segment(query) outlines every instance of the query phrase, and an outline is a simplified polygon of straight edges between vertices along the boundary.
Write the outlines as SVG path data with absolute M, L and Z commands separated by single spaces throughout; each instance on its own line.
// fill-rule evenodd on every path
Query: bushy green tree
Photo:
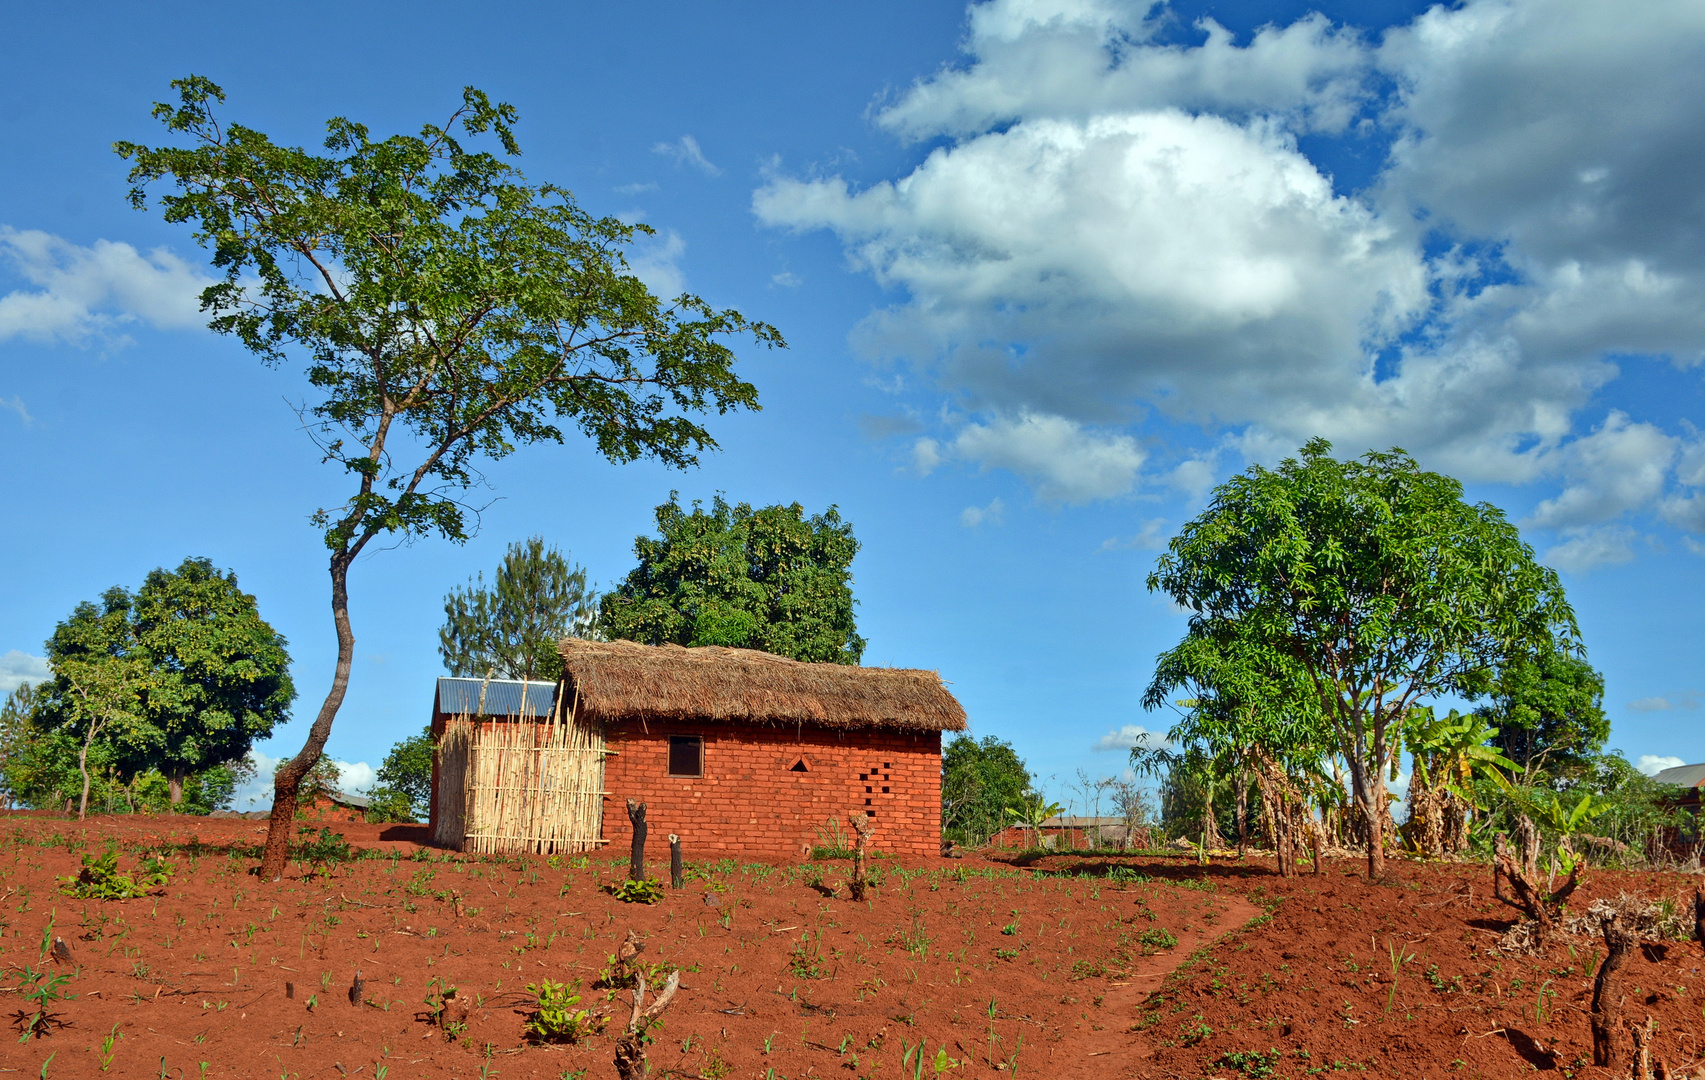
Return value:
M 1459 481 L 1423 470 L 1400 449 L 1343 462 L 1331 458 L 1329 442 L 1316 438 L 1274 470 L 1257 465 L 1216 488 L 1210 506 L 1176 535 L 1147 584 L 1191 612 L 1186 640 L 1240 641 L 1268 671 L 1293 668 L 1314 694 L 1349 771 L 1354 796 L 1366 823 L 1369 876 L 1383 877 L 1386 805 L 1385 777 L 1403 717 L 1424 698 L 1471 691 L 1479 673 L 1577 643 L 1575 619 L 1555 572 L 1542 566 L 1498 508 L 1465 502 Z
M 587 587 L 586 571 L 538 536 L 509 546 L 489 588 L 480 574 L 464 588 L 455 588 L 445 597 L 445 622 L 440 631 L 440 652 L 447 669 L 453 676 L 553 680 L 559 678 L 563 664 L 557 642 L 567 636 L 586 636 L 592 632 L 597 613 L 597 595 Z
M 377 774 L 378 783 L 369 794 L 372 804 L 368 819 L 388 821 L 418 821 L 429 817 L 434 748 L 429 726 L 419 734 L 400 741 L 391 748 Z
M 534 442 L 564 442 L 566 428 L 583 433 L 612 462 L 651 458 L 683 468 L 716 444 L 694 414 L 758 407 L 756 388 L 736 376 L 728 334 L 750 334 L 760 345 L 783 345 L 775 329 L 687 295 L 663 302 L 630 272 L 622 253 L 646 227 L 588 215 L 562 187 L 532 184 L 500 155 L 468 149 L 461 140 L 494 136 L 504 156 L 517 156 L 516 110 L 469 86 L 446 123 L 375 140 L 366 126 L 340 117 L 328 121 L 323 153 L 275 143 L 266 134 L 216 115 L 225 93 L 204 76 L 173 81 L 179 101 L 153 109 L 176 145 L 114 144 L 131 163 L 131 203 L 144 209 L 153 184 L 170 186 L 160 201 L 167 222 L 190 224 L 224 278 L 201 294 L 213 330 L 231 335 L 270 366 L 301 358 L 317 398 L 304 406 L 305 427 L 348 482 L 348 498 L 314 513 L 327 549 L 337 656 L 332 682 L 302 748 L 274 778 L 274 807 L 260 867 L 263 879 L 279 880 L 286 864 L 300 784 L 321 755 L 346 692 L 356 646 L 349 613 L 349 572 L 363 551 L 380 537 L 467 539 L 473 527 L 461 496 L 483 481 L 476 464 Z
M 1009 823 L 1007 808 L 1018 805 L 1032 790 L 1033 776 L 1010 743 L 988 736 L 979 741 L 966 734 L 958 734 L 944 747 L 942 753 L 942 821 L 944 833 L 949 839 L 969 845 L 982 845 Z
M 676 492 L 656 509 L 658 537 L 636 537 L 634 549 L 640 563 L 601 604 L 601 626 L 606 636 L 649 644 L 718 645 L 756 649 L 804 661 L 858 664 L 866 641 L 856 633 L 850 566 L 859 548 L 850 523 L 842 521 L 835 506 L 807 519 L 799 503 L 754 509 L 746 502 L 731 506 L 718 494 L 708 512 L 695 500 L 689 513 L 680 506 Z
M 1582 769 L 1602 751 L 1611 727 L 1602 707 L 1604 680 L 1584 657 L 1570 651 L 1550 650 L 1533 657 L 1518 657 L 1498 669 L 1490 684 L 1489 701 L 1474 712 L 1499 730 L 1491 742 L 1527 776 L 1542 772 L 1565 774 Z

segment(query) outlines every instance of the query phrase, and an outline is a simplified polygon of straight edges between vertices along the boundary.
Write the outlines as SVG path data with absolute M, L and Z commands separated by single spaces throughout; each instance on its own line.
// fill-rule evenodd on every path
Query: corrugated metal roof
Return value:
M 446 677 L 438 679 L 437 701 L 438 711 L 449 715 L 466 714 L 470 715 L 547 717 L 552 713 L 556 683 L 552 682 Z M 483 711 L 481 707 L 482 688 L 484 695 Z
M 1663 770 L 1653 776 L 1654 781 L 1685 787 L 1698 787 L 1705 779 L 1705 763 L 1686 765 Z

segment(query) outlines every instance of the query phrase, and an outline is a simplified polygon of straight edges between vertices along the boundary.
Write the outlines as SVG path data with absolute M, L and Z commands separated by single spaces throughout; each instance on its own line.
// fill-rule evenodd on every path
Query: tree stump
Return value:
M 874 830 L 873 820 L 867 814 L 855 811 L 849 815 L 849 821 L 856 833 L 853 861 L 853 873 L 849 888 L 851 897 L 855 901 L 865 900 L 867 890 L 866 861 L 869 842 Z
M 1620 992 L 1618 974 L 1634 945 L 1634 936 L 1622 923 L 1619 915 L 1613 915 L 1601 921 L 1601 929 L 1608 951 L 1595 978 L 1590 1013 L 1590 1020 L 1593 1043 L 1593 1064 L 1608 1068 L 1616 1057 L 1617 1043 L 1621 1040 L 1618 1021 L 1620 1010 Z
M 351 1005 L 359 1007 L 364 1003 L 364 983 L 361 971 L 357 969 L 348 992 L 348 999 Z
M 672 972 L 654 1002 L 648 1007 L 642 1007 L 646 988 L 643 975 L 636 977 L 632 1016 L 625 1030 L 616 1040 L 614 1063 L 620 1080 L 647 1080 L 648 1071 L 645 1050 L 645 1033 L 647 1028 L 658 1019 L 671 1002 L 679 987 L 680 972 Z
M 670 846 L 671 858 L 671 887 L 675 889 L 683 888 L 683 859 L 680 838 L 677 834 L 669 834 L 668 838 Z
M 646 814 L 646 804 L 629 798 L 626 803 L 628 814 L 632 828 L 628 880 L 641 881 L 645 880 L 644 860 L 644 850 L 647 833 Z

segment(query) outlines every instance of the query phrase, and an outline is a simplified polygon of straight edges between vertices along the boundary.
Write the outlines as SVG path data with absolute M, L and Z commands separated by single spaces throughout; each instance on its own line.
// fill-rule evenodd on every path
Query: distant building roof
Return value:
M 1705 763 L 1679 766 L 1660 771 L 1651 778 L 1657 782 L 1685 787 L 1699 787 L 1705 780 Z
M 437 689 L 437 711 L 449 715 L 469 715 L 549 717 L 553 710 L 556 683 L 552 682 L 449 677 L 440 677 Z
M 334 790 L 328 793 L 329 799 L 336 804 L 364 810 L 371 808 L 371 801 L 369 797 L 350 794 Z
M 1121 826 L 1125 825 L 1125 819 L 1118 817 L 1106 817 L 1066 816 L 1062 815 L 1046 819 L 1042 824 L 1041 828 L 1087 828 Z

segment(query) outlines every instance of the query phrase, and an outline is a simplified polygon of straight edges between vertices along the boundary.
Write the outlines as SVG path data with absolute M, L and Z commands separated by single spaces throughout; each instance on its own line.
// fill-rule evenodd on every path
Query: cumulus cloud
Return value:
M 46 659 L 13 649 L 0 656 L 0 694 L 8 694 L 24 683 L 35 685 L 47 680 L 51 675 Z
M 259 749 L 250 749 L 249 760 L 255 765 L 255 773 L 250 779 L 239 785 L 233 795 L 232 809 L 241 812 L 271 809 L 273 802 L 273 778 L 277 768 L 287 758 L 272 756 Z M 365 794 L 377 783 L 377 770 L 366 762 L 349 762 L 332 758 L 340 773 L 339 788 L 346 794 Z
M 84 247 L 45 232 L 0 226 L 0 262 L 27 285 L 0 296 L 0 342 L 15 338 L 41 342 L 124 344 L 126 327 L 144 323 L 159 328 L 187 328 L 203 326 L 207 318 L 199 310 L 199 294 L 213 282 L 198 269 L 163 248 L 143 254 L 129 244 L 101 240 Z
M 707 159 L 698 142 L 691 134 L 683 135 L 674 142 L 660 142 L 654 145 L 653 152 L 675 159 L 678 164 L 683 164 L 696 169 L 706 175 L 713 177 L 721 175 L 722 170 Z
M 1128 724 L 1117 729 L 1111 730 L 1096 740 L 1092 747 L 1093 751 L 1128 751 L 1134 748 L 1156 749 L 1167 745 L 1164 734 L 1150 731 L 1140 725 Z
M 1005 507 L 1002 500 L 996 496 L 987 506 L 981 507 L 971 506 L 962 510 L 960 517 L 961 525 L 968 528 L 975 528 L 984 524 L 997 525 L 1002 524 Z
M 967 423 L 953 442 L 955 456 L 987 468 L 1003 468 L 1032 480 L 1039 498 L 1052 503 L 1077 504 L 1124 494 L 1133 488 L 1145 457 L 1133 437 L 1095 433 L 1070 420 L 1026 412 L 1014 417 L 999 417 L 987 423 Z
M 1654 776 L 1658 773 L 1670 768 L 1675 768 L 1688 764 L 1684 759 L 1677 757 L 1646 754 L 1639 757 L 1636 763 L 1636 767 L 1639 771 L 1647 776 Z
M 936 144 L 909 172 L 862 188 L 837 175 L 772 176 L 753 196 L 757 218 L 775 228 L 834 231 L 855 268 L 898 295 L 862 322 L 853 340 L 872 359 L 913 364 L 974 417 L 1040 417 L 1094 428 L 1104 440 L 1144 427 L 1154 414 L 1202 426 L 1247 460 L 1269 460 L 1320 434 L 1348 453 L 1396 444 L 1467 480 L 1557 484 L 1528 524 L 1561 531 L 1555 554 L 1577 568 L 1631 556 L 1630 536 L 1596 528 L 1657 506 L 1676 525 L 1705 532 L 1705 493 L 1674 490 L 1682 440 L 1636 414 L 1582 412 L 1630 355 L 1697 364 L 1705 354 L 1705 230 L 1682 226 L 1705 215 L 1692 163 L 1705 156 L 1705 116 L 1695 108 L 1705 67 L 1705 9 L 1690 0 L 1656 0 L 1635 10 L 1563 0 L 1473 0 L 1437 7 L 1374 41 L 1316 15 L 1259 31 L 1242 43 L 1208 20 L 1195 44 L 1164 43 L 1156 32 L 1165 9 L 1111 0 L 996 0 L 971 6 L 964 61 L 926 77 L 879 107 L 877 121 L 901 139 Z M 1304 149 L 1303 136 L 1360 140 L 1358 154 L 1381 146 L 1368 132 L 1392 139 L 1382 170 L 1365 190 L 1344 194 Z M 1174 461 L 1171 486 L 1198 498 L 1226 462 L 1151 443 L 1155 456 Z M 1067 502 L 1051 471 L 986 460 L 1026 476 L 1052 501 Z M 944 457 L 960 453 L 957 435 L 923 442 Z
M 630 271 L 652 292 L 663 299 L 672 299 L 686 291 L 686 275 L 679 264 L 686 251 L 686 242 L 675 230 L 667 230 L 660 234 L 642 241 L 628 256 Z
M 1573 573 L 1583 573 L 1598 566 L 1622 564 L 1634 559 L 1635 530 L 1627 526 L 1595 526 L 1562 529 L 1562 541 L 1546 550 L 1541 557 L 1542 562 L 1557 569 Z

